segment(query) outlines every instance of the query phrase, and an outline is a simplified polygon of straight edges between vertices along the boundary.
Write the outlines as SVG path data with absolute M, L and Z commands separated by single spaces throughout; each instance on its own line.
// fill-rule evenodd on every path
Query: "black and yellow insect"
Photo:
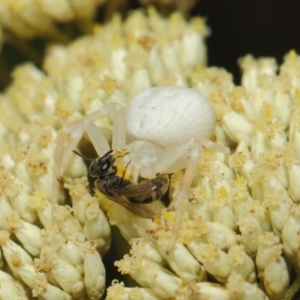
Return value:
M 123 168 L 118 167 L 115 163 L 116 157 L 112 154 L 114 150 L 111 150 L 103 156 L 92 161 L 89 168 L 89 175 L 94 178 L 96 178 L 95 183 L 95 187 L 109 199 L 121 205 L 128 210 L 133 213 L 144 218 L 151 218 L 155 215 L 149 208 L 143 205 L 161 199 L 167 191 L 169 187 L 169 178 L 167 174 L 160 175 L 152 179 L 143 179 L 137 183 L 133 183 L 129 176 L 126 173 L 126 171 L 128 164 Z M 74 152 L 85 159 L 87 159 L 75 151 Z

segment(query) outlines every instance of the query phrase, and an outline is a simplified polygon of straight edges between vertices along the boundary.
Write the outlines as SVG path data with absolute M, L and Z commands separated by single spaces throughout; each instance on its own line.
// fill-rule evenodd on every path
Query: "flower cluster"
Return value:
M 0 192 L 0 213 L 1 217 L 0 234 L 0 246 L 2 251 L 1 262 L 1 281 L 0 296 L 5 299 L 32 299 L 32 296 L 41 299 L 67 299 L 88 297 L 92 299 L 97 299 L 103 294 L 105 287 L 105 272 L 101 257 L 108 249 L 110 241 L 110 227 L 103 212 L 99 208 L 97 198 L 90 196 L 87 179 L 73 180 L 74 176 L 83 176 L 87 173 L 85 167 L 80 159 L 75 158 L 66 175 L 66 179 L 69 183 L 64 185 L 69 191 L 73 207 L 65 205 L 67 200 L 64 191 L 60 191 L 60 205 L 53 204 L 53 185 L 56 180 L 54 173 L 55 138 L 57 133 L 53 127 L 37 122 L 26 122 L 22 117 L 8 97 L 3 96 L 0 102 L 1 108 L 1 138 L 2 142 L 0 175 L 1 179 Z
M 8 0 L 2 0 L 0 3 L 0 27 L 11 32 L 18 37 L 26 39 L 38 36 L 50 36 L 54 37 L 60 34 L 54 23 L 56 22 L 68 22 L 72 20 L 91 19 L 95 12 L 96 7 L 106 1 L 104 0 L 71 1 L 61 0 L 43 0 L 39 1 L 29 0 L 22 1 Z
M 61 182 L 57 181 L 55 174 L 55 154 L 58 132 L 64 126 L 100 108 L 105 103 L 114 102 L 126 104 L 135 93 L 154 85 L 187 85 L 195 67 L 204 68 L 206 57 L 204 38 L 209 33 L 202 18 L 191 19 L 188 23 L 179 13 L 175 13 L 168 19 L 163 18 L 153 9 L 149 9 L 147 14 L 141 11 L 133 12 L 124 22 L 117 16 L 105 26 L 95 26 L 93 35 L 84 37 L 65 47 L 57 45 L 52 47 L 45 58 L 44 67 L 45 73 L 28 64 L 18 67 L 13 74 L 13 81 L 4 94 L 0 95 L 0 178 L 0 218 L 1 278 L 0 297 L 7 299 L 34 299 L 100 299 L 105 289 L 105 271 L 101 258 L 110 246 L 110 226 L 100 207 L 98 198 L 91 195 L 87 176 L 86 166 L 80 157 L 73 156 Z M 110 118 L 106 118 L 98 122 L 100 130 L 110 139 L 112 123 Z M 92 147 L 86 139 L 80 145 L 82 150 Z
M 152 221 L 142 219 L 125 212 L 120 213 L 121 208 L 100 197 L 102 205 L 108 212 L 110 222 L 118 226 L 122 233 L 131 244 L 131 253 L 116 263 L 120 272 L 130 275 L 142 287 L 126 288 L 123 283 L 116 282 L 108 291 L 108 299 L 113 299 L 118 295 L 128 298 L 138 295 L 142 299 L 280 299 L 292 299 L 294 290 L 287 293 L 290 286 L 293 273 L 299 270 L 300 229 L 299 190 L 298 186 L 300 174 L 299 154 L 300 148 L 299 137 L 299 74 L 300 58 L 293 50 L 287 54 L 279 69 L 274 59 L 264 58 L 256 60 L 249 55 L 239 61 L 243 73 L 241 86 L 235 86 L 228 73 L 221 69 L 211 68 L 196 68 L 191 78 L 192 86 L 208 97 L 213 104 L 218 122 L 213 139 L 218 143 L 230 147 L 231 153 L 229 160 L 221 153 L 206 148 L 197 167 L 195 182 L 189 191 L 178 239 L 173 249 L 167 253 L 174 222 L 174 212 L 164 211 Z M 170 196 L 175 195 L 182 177 L 182 172 L 176 172 L 172 177 Z
M 100 299 L 105 289 L 105 272 L 101 258 L 110 246 L 110 226 L 101 208 L 106 211 L 110 224 L 118 226 L 124 237 L 130 242 L 131 252 L 115 263 L 121 273 L 129 274 L 140 286 L 131 288 L 115 281 L 108 290 L 107 299 L 282 299 L 290 286 L 293 274 L 299 270 L 300 191 L 298 187 L 300 167 L 299 155 L 300 149 L 300 57 L 293 51 L 287 54 L 280 68 L 271 58 L 255 59 L 249 55 L 239 61 L 243 73 L 241 86 L 234 85 L 231 75 L 222 69 L 205 67 L 206 55 L 204 39 L 209 32 L 202 18 L 197 18 L 186 21 L 178 12 L 165 19 L 158 15 L 153 8 L 146 13 L 136 10 L 124 22 L 117 16 L 104 26 L 95 26 L 93 35 L 83 37 L 67 47 L 56 45 L 50 48 L 44 62 L 45 73 L 28 63 L 16 69 L 12 83 L 4 94 L 0 96 L 0 217 L 1 277 L 0 296 L 6 299 L 33 299 Z M 190 86 L 204 94 L 214 106 L 217 121 L 213 141 L 232 150 L 230 157 L 211 149 L 204 149 L 202 157 L 197 166 L 194 182 L 189 190 L 178 238 L 173 248 L 167 252 L 176 212 L 159 208 L 161 212 L 152 221 L 134 215 L 98 192 L 94 198 L 90 193 L 86 167 L 81 158 L 74 155 L 60 183 L 55 176 L 55 152 L 58 132 L 63 127 L 102 107 L 105 103 L 116 102 L 125 106 L 133 95 L 149 87 L 168 85 Z M 170 199 L 177 191 L 184 172 L 177 172 L 171 176 Z M 112 119 L 106 118 L 98 121 L 99 129 L 110 139 Z M 85 140 L 79 145 L 83 151 L 92 146 Z M 5 11 L 7 1 L 0 5 L 0 13 Z M 21 10 L 26 16 L 32 10 Z M 15 26 L 21 26 L 23 22 L 15 22 Z

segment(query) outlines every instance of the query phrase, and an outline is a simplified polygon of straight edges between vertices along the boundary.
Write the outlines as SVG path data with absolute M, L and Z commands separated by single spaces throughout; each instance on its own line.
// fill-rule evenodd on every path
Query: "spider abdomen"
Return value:
M 140 93 L 130 101 L 127 109 L 126 128 L 130 140 L 142 140 L 151 142 L 165 148 L 180 144 L 185 141 L 193 137 L 201 139 L 210 139 L 215 126 L 215 115 L 212 107 L 209 101 L 201 94 L 195 90 L 189 88 L 174 86 L 168 87 L 156 87 L 148 89 Z

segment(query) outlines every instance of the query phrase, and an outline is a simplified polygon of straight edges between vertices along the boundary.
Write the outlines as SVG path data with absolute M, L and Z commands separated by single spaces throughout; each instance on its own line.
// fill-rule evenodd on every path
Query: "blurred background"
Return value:
M 288 0 L 254 0 L 250 1 L 232 0 L 193 0 L 187 1 L 179 0 L 175 1 L 135 0 L 110 0 L 98 6 L 94 18 L 96 22 L 104 23 L 116 12 L 120 12 L 124 18 L 130 10 L 151 4 L 155 5 L 160 12 L 167 14 L 177 9 L 183 10 L 187 17 L 199 15 L 203 16 L 207 19 L 207 23 L 211 29 L 211 33 L 207 40 L 208 56 L 208 65 L 213 66 L 223 67 L 234 75 L 235 83 L 239 83 L 240 72 L 237 63 L 238 58 L 250 53 L 256 57 L 265 56 L 275 57 L 280 64 L 286 52 L 292 49 L 300 52 L 300 2 Z M 26 39 L 22 39 L 5 27 L 2 32 L 2 48 L 0 54 L 0 90 L 4 90 L 10 81 L 10 75 L 15 65 L 29 60 L 34 62 L 37 66 L 41 66 L 45 50 L 48 44 L 52 42 L 68 43 L 75 38 L 88 32 L 89 27 L 80 25 L 76 21 L 72 21 L 64 23 L 57 22 L 56 25 L 62 35 L 47 37 L 43 36 Z

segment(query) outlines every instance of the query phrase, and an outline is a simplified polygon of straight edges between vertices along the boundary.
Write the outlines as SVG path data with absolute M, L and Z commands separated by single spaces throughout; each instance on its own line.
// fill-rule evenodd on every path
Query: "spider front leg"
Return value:
M 113 147 L 123 146 L 125 143 L 125 115 L 124 108 L 118 104 L 110 103 L 103 106 L 100 110 L 81 119 L 63 128 L 60 132 L 58 138 L 55 159 L 55 170 L 56 178 L 60 181 L 68 165 L 73 154 L 73 150 L 76 148 L 84 133 L 86 132 L 98 155 L 101 156 L 109 151 L 110 147 L 104 135 L 94 123 L 95 121 L 108 116 L 112 113 L 115 113 L 115 120 L 113 130 Z
M 194 175 L 195 175 L 196 171 L 197 164 L 202 153 L 202 146 L 199 142 L 195 140 L 191 150 L 189 160 L 186 167 L 179 189 L 174 198 L 170 206 L 172 207 L 176 204 L 175 218 L 175 222 L 173 228 L 172 237 L 170 241 L 167 250 L 168 254 L 173 247 L 176 241 L 178 234 L 180 226 L 182 215 L 184 211 L 184 202 L 188 192 L 188 189 L 191 187 Z
M 178 191 L 173 199 L 172 203 L 169 206 L 169 210 L 176 206 L 175 217 L 175 222 L 172 231 L 172 237 L 167 248 L 167 254 L 171 251 L 176 241 L 180 227 L 181 218 L 184 211 L 184 202 L 188 193 L 188 191 L 192 184 L 195 175 L 198 162 L 202 154 L 203 146 L 224 153 L 225 157 L 225 161 L 228 161 L 230 152 L 229 148 L 223 146 L 206 139 L 198 139 L 192 138 L 189 142 L 191 145 L 189 150 L 185 147 L 189 144 L 183 144 L 181 147 L 177 148 L 177 157 L 180 158 L 180 152 L 183 158 L 186 155 L 188 151 L 189 155 L 188 160 L 185 166 L 185 171 L 181 182 Z M 180 160 L 176 161 L 175 162 L 171 169 L 175 167 L 179 167 Z M 168 155 L 171 148 L 163 155 Z
M 184 176 L 183 177 L 178 191 L 173 199 L 172 203 L 169 206 L 169 210 L 176 206 L 175 218 L 175 222 L 173 228 L 173 232 L 172 237 L 168 246 L 167 252 L 170 252 L 175 243 L 177 238 L 181 220 L 182 215 L 184 211 L 184 202 L 186 198 L 188 191 L 192 184 L 193 178 L 196 172 L 197 164 L 202 154 L 202 145 L 200 141 L 195 138 L 191 138 L 191 139 L 182 144 L 178 146 L 172 147 L 164 151 L 155 164 L 155 165 L 148 169 L 145 177 L 152 178 L 159 174 L 168 173 L 172 173 L 181 169 L 185 168 Z
M 101 156 L 108 152 L 110 148 L 108 143 L 105 137 L 99 129 L 93 122 L 107 116 L 115 112 L 115 120 L 113 130 L 113 145 L 117 146 L 121 146 L 125 144 L 125 109 L 119 105 L 114 103 L 110 103 L 103 106 L 100 110 L 81 119 L 65 127 L 60 131 L 57 142 L 57 147 L 55 155 L 55 178 L 53 178 L 53 195 L 52 199 L 53 213 L 54 215 L 55 208 L 58 201 L 59 182 L 63 176 L 73 154 L 73 150 L 76 148 L 85 131 L 87 133 L 98 155 Z

